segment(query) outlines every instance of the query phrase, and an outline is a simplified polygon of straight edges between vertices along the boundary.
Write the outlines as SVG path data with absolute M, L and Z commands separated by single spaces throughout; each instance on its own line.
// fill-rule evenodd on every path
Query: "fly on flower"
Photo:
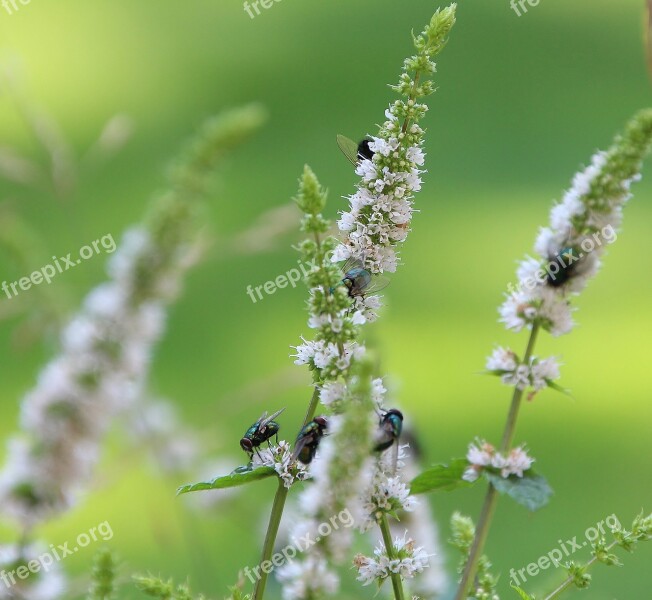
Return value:
M 351 298 L 368 295 L 384 289 L 389 283 L 388 279 L 380 275 L 372 275 L 369 271 L 365 269 L 363 261 L 356 258 L 351 257 L 343 264 L 342 271 L 344 276 L 340 283 L 348 289 L 348 293 Z M 335 290 L 332 287 L 331 293 Z
M 573 248 L 569 247 L 563 249 L 555 256 L 551 258 L 547 267 L 548 274 L 546 279 L 547 283 L 553 287 L 561 287 L 573 277 L 581 274 L 591 266 L 588 260 L 583 260 L 583 255 Z
M 396 470 L 396 466 L 398 458 L 399 438 L 401 434 L 403 423 L 403 415 L 398 409 L 391 409 L 380 415 L 379 428 L 374 441 L 374 451 L 379 452 L 383 452 L 394 445 L 392 464 L 394 473 Z
M 290 462 L 298 460 L 304 464 L 308 464 L 313 460 L 320 441 L 328 427 L 326 418 L 322 416 L 318 416 L 302 428 L 295 443 L 295 448 Z
M 268 417 L 265 411 L 258 421 L 249 427 L 240 441 L 241 448 L 251 456 L 261 444 L 275 436 L 277 436 L 278 443 L 278 432 L 280 428 L 279 424 L 273 420 L 281 414 L 286 408 L 282 408 Z
M 361 159 L 365 159 L 372 160 L 374 153 L 369 146 L 370 140 L 366 138 L 356 144 L 354 141 L 338 133 L 337 138 L 337 142 L 340 149 L 350 162 L 356 167 Z

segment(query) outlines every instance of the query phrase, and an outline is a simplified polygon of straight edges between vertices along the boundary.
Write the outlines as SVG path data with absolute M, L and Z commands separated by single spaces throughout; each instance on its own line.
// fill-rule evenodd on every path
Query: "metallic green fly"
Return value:
M 383 276 L 379 275 L 372 275 L 371 272 L 364 268 L 364 262 L 356 258 L 350 258 L 343 264 L 342 271 L 344 276 L 340 283 L 346 287 L 351 298 L 358 296 L 363 297 L 366 295 L 374 293 L 383 289 L 389 284 L 389 280 Z M 331 294 L 334 290 L 335 289 L 331 289 Z
M 313 459 L 316 453 L 320 441 L 328 427 L 326 418 L 319 415 L 302 428 L 295 443 L 295 448 L 291 460 L 292 463 L 297 459 L 304 464 L 309 464 Z
M 258 448 L 263 443 L 276 435 L 278 440 L 278 432 L 281 426 L 273 420 L 283 412 L 286 408 L 283 408 L 269 416 L 264 412 L 257 422 L 249 427 L 240 441 L 241 448 L 251 456 Z
M 402 430 L 403 420 L 403 415 L 398 409 L 390 409 L 380 416 L 379 428 L 377 436 L 375 440 L 374 451 L 381 452 L 389 448 L 393 443 L 399 439 Z
M 393 446 L 392 467 L 392 473 L 395 473 L 398 461 L 399 441 L 403 425 L 403 415 L 398 409 L 391 409 L 380 415 L 379 427 L 374 442 L 374 451 L 381 453 Z

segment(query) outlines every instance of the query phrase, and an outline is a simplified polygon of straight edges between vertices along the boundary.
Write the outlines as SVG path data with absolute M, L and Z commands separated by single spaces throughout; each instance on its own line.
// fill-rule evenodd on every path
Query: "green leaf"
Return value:
M 540 509 L 548 503 L 553 492 L 545 478 L 531 470 L 527 471 L 522 478 L 515 475 L 505 478 L 486 469 L 483 472 L 484 477 L 490 482 L 499 493 L 505 494 L 511 497 L 518 503 L 533 511 Z
M 216 478 L 207 482 L 200 482 L 192 484 L 187 484 L 178 488 L 177 495 L 180 495 L 191 492 L 209 490 L 230 488 L 246 484 L 255 481 L 267 478 L 276 474 L 274 467 L 260 467 L 253 469 L 249 466 L 244 466 L 236 469 L 228 475 Z
M 550 379 L 547 383 L 548 387 L 565 395 L 571 398 L 573 398 L 573 396 L 570 390 L 561 386 Z
M 462 475 L 469 465 L 468 460 L 464 459 L 454 459 L 449 465 L 443 464 L 436 465 L 424 471 L 412 480 L 410 485 L 412 494 L 416 494 L 437 491 L 452 491 L 459 488 L 465 487 L 469 487 L 473 484 L 462 479 Z
M 512 589 L 514 589 L 520 596 L 522 600 L 535 600 L 533 596 L 531 596 L 519 587 L 512 585 L 511 584 Z

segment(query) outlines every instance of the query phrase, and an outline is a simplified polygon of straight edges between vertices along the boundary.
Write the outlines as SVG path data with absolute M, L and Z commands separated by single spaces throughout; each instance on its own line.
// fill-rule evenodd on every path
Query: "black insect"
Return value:
M 246 452 L 251 455 L 256 451 L 261 444 L 278 434 L 280 427 L 278 423 L 273 420 L 286 409 L 283 408 L 268 417 L 265 411 L 259 420 L 248 428 L 240 442 L 241 448 Z
M 547 267 L 547 273 L 546 282 L 553 287 L 561 287 L 578 272 L 581 257 L 575 249 L 568 247 L 563 249 L 555 256 L 551 258 Z
M 302 428 L 297 438 L 291 461 L 298 460 L 304 464 L 308 464 L 313 460 L 319 444 L 328 426 L 326 418 L 322 416 L 318 416 Z
M 352 140 L 343 135 L 337 134 L 337 142 L 340 149 L 350 162 L 356 166 L 359 162 L 361 158 L 364 159 L 372 160 L 375 153 L 369 148 L 370 140 L 366 138 L 361 141 L 357 144 Z

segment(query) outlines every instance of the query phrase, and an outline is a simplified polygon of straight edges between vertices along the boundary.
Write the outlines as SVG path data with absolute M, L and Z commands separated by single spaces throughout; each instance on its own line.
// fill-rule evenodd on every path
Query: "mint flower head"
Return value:
M 596 274 L 607 246 L 615 241 L 621 223 L 623 207 L 630 198 L 630 185 L 640 179 L 641 163 L 649 148 L 652 135 L 652 110 L 644 110 L 633 118 L 622 137 L 618 137 L 609 151 L 595 153 L 589 166 L 575 176 L 571 187 L 551 210 L 549 225 L 541 229 L 535 244 L 536 258 L 527 257 L 520 265 L 517 274 L 519 283 L 510 293 L 500 309 L 501 320 L 509 330 L 519 331 L 524 327 L 537 323 L 554 335 L 566 334 L 574 327 L 569 299 L 583 290 L 590 278 Z
M 423 33 L 413 39 L 417 54 L 405 60 L 399 83 L 392 88 L 404 97 L 394 102 L 385 113 L 386 119 L 376 136 L 370 136 L 368 146 L 372 158 L 361 157 L 355 170 L 361 179 L 354 194 L 349 197 L 350 210 L 341 214 L 337 227 L 347 236 L 333 253 L 332 260 L 337 263 L 354 257 L 371 273 L 394 272 L 398 265 L 397 245 L 406 240 L 413 212 L 413 197 L 421 188 L 425 156 L 422 149 L 424 130 L 417 124 L 429 108 L 418 100 L 433 93 L 434 87 L 428 76 L 435 72 L 436 66 L 432 59 L 445 45 L 447 36 L 455 22 L 456 4 L 437 11 Z

